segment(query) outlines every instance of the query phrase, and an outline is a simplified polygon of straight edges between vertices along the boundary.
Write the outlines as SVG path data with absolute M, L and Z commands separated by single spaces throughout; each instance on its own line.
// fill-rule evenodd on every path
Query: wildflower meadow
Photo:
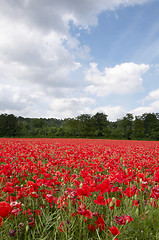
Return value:
M 126 240 L 130 239 L 137 240 L 159 239 L 159 142 L 141 141 L 111 140 L 67 139 L 26 139 L 0 138 L 0 239 L 6 240 L 10 239 L 25 240 L 37 239 L 42 240 L 118 240 Z

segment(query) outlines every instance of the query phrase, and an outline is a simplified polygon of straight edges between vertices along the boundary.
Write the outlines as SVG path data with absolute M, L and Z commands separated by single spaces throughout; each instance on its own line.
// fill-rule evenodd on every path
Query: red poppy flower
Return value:
M 126 196 L 131 197 L 135 195 L 136 193 L 138 196 L 138 190 L 134 184 L 132 188 L 129 187 L 125 189 L 124 194 Z
M 35 219 L 32 217 L 29 218 L 29 223 L 28 224 L 30 227 L 35 225 Z
M 135 200 L 133 200 L 133 202 L 132 206 L 140 207 L 139 206 L 139 201 Z
M 109 192 L 111 189 L 110 181 L 107 179 L 105 179 L 101 184 L 97 185 L 97 189 L 101 191 L 101 193 Z
M 115 215 L 114 220 L 117 224 L 121 225 L 125 225 L 125 224 L 130 222 L 134 220 L 133 219 L 131 216 L 127 215 L 127 216 L 124 214 L 120 216 L 121 217 L 116 216 Z
M 61 220 L 61 222 L 58 228 L 59 228 L 59 231 L 64 232 L 65 231 L 63 222 Z
M 112 235 L 120 235 L 120 232 L 118 228 L 114 226 L 110 227 L 109 228 L 109 229 Z
M 11 211 L 11 207 L 9 203 L 3 201 L 1 202 L 0 203 L 0 217 L 3 217 L 1 218 L 8 216 Z
M 88 226 L 88 230 L 95 232 L 96 231 L 96 227 L 92 224 L 89 224 Z
M 35 215 L 37 215 L 42 216 L 41 211 L 42 210 L 36 210 L 34 211 Z
M 86 209 L 86 206 L 82 204 L 77 208 L 77 211 L 79 214 L 84 216 L 90 219 L 94 216 L 93 215 L 92 212 L 88 209 Z
M 156 186 L 152 188 L 150 197 L 157 199 L 159 198 L 159 186 Z
M 157 170 L 157 171 L 154 175 L 153 177 L 154 181 L 159 182 L 159 170 Z
M 96 219 L 98 220 L 94 222 L 96 224 L 100 231 L 105 230 L 106 229 L 106 225 L 104 219 L 104 215 L 100 216 Z
M 103 196 L 99 196 L 101 195 L 97 196 L 97 199 L 95 200 L 94 201 L 95 204 L 102 205 L 106 205 L 106 201 Z

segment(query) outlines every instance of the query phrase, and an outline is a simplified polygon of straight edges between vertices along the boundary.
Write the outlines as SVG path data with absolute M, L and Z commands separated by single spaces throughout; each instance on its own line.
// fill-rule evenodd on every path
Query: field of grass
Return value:
M 45 240 L 78 240 L 82 239 L 87 240 L 126 240 L 130 239 L 137 240 L 159 239 L 159 142 L 133 141 L 109 140 L 63 139 L 7 139 L 4 138 L 0 140 L 0 239 L 7 240 L 7 239 L 28 240 L 34 239 Z

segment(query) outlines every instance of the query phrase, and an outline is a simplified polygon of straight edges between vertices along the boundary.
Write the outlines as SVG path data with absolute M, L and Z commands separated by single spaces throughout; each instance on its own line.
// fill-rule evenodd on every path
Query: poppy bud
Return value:
M 15 233 L 14 229 L 12 229 L 9 231 L 9 235 L 10 237 L 15 236 Z

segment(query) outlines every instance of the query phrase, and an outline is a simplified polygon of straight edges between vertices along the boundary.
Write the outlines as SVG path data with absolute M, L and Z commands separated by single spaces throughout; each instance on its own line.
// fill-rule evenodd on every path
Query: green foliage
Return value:
M 141 116 L 137 116 L 133 117 L 132 113 L 127 113 L 122 119 L 118 119 L 114 122 L 108 121 L 106 114 L 97 112 L 95 115 L 86 114 L 82 114 L 74 118 L 70 118 L 62 120 L 54 118 L 47 119 L 45 118 L 30 118 L 16 117 L 12 114 L 0 114 L 0 137 L 41 137 L 54 138 L 58 137 L 63 138 L 99 138 L 120 139 L 159 140 L 159 113 L 145 113 Z
M 133 132 L 134 138 L 138 139 L 142 139 L 144 136 L 144 122 L 140 116 L 136 116 L 134 122 L 133 126 L 134 128 Z
M 107 115 L 106 115 L 102 113 L 96 113 L 92 118 L 92 122 L 94 133 L 95 131 L 95 136 L 98 137 L 100 137 L 108 135 L 108 124 Z
M 0 117 L 0 137 L 13 137 L 17 135 L 18 133 L 18 122 L 16 117 L 12 114 L 6 115 L 8 114 L 1 114 Z
M 129 113 L 125 114 L 127 115 L 122 119 L 122 124 L 124 131 L 124 138 L 129 139 L 133 138 L 132 137 L 132 131 L 133 119 L 133 115 Z

